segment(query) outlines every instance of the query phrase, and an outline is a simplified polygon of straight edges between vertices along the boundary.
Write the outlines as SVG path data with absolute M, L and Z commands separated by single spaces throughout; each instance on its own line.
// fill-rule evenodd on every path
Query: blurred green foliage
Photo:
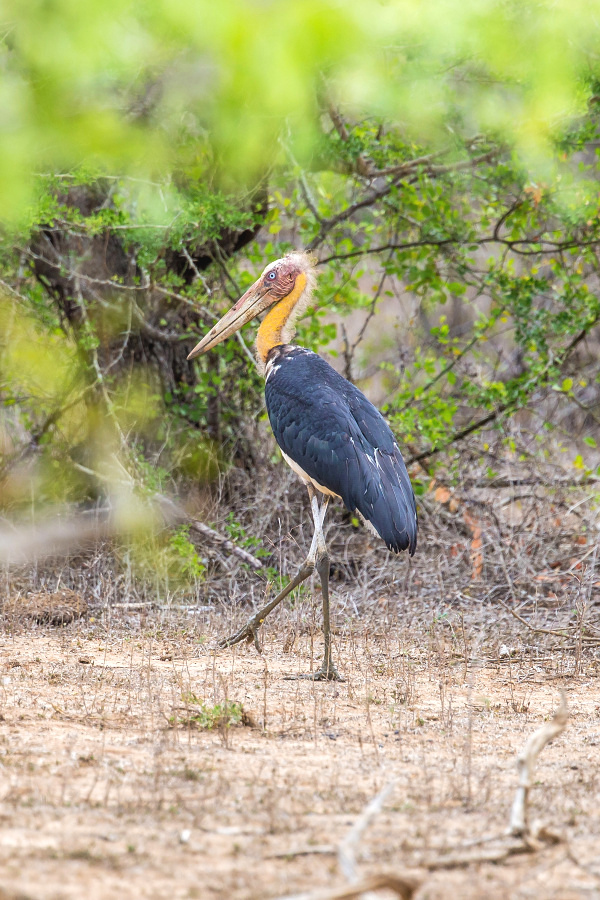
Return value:
M 52 0 L 6 1 L 3 8 L 0 146 L 0 189 L 4 219 L 21 220 L 39 172 L 57 173 L 91 163 L 106 172 L 161 179 L 182 170 L 197 181 L 216 171 L 219 182 L 253 181 L 277 161 L 281 136 L 288 137 L 303 164 L 309 159 L 319 135 L 320 97 L 325 79 L 333 95 L 352 117 L 376 116 L 400 125 L 409 137 L 436 143 L 446 142 L 449 134 L 497 133 L 531 156 L 545 158 L 557 120 L 583 112 L 591 91 L 585 78 L 595 69 L 598 40 L 598 2 L 481 2 L 458 0 L 398 0 L 374 4 L 368 0 L 287 0 L 277 3 L 254 0 L 225 0 L 217 5 L 206 0 L 149 0 L 135 2 Z

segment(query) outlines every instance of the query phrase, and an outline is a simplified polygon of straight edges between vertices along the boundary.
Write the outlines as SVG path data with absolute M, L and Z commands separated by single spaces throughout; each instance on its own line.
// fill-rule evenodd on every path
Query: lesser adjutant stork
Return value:
M 386 420 L 361 392 L 315 353 L 292 343 L 296 320 L 309 304 L 315 283 L 314 263 L 306 253 L 294 252 L 269 264 L 256 281 L 187 356 L 190 360 L 217 345 L 267 308 L 272 307 L 258 329 L 256 347 L 258 363 L 264 375 L 266 406 L 273 433 L 287 463 L 307 485 L 314 524 L 314 534 L 308 555 L 294 579 L 277 596 L 256 612 L 239 632 L 220 642 L 222 646 L 231 646 L 245 639 L 253 640 L 259 650 L 257 631 L 268 614 L 297 586 L 317 570 L 321 579 L 324 627 L 324 659 L 318 670 L 307 677 L 317 680 L 336 680 L 340 678 L 332 659 L 329 604 L 329 557 L 322 529 L 329 500 L 340 497 L 349 511 L 358 513 L 384 541 L 394 554 L 407 549 L 412 557 L 417 543 L 417 520 L 415 498 L 400 450 Z

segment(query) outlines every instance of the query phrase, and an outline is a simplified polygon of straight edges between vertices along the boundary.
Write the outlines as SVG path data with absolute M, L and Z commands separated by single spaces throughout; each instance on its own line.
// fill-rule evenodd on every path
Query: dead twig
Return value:
M 235 544 L 229 539 L 201 521 L 191 518 L 171 499 L 163 495 L 155 495 L 157 500 L 166 518 L 171 521 L 179 521 L 189 524 L 190 528 L 217 545 L 221 550 L 236 556 L 244 562 L 250 565 L 255 569 L 263 568 L 264 563 L 247 551 Z
M 383 805 L 395 786 L 395 781 L 391 780 L 381 790 L 366 806 L 352 827 L 345 839 L 340 843 L 338 851 L 338 863 L 341 871 L 345 878 L 351 883 L 358 881 L 358 875 L 356 869 L 356 852 L 365 830 L 376 816 L 381 812 Z
M 264 857 L 267 859 L 284 859 L 288 860 L 296 857 L 314 855 L 336 855 L 336 846 L 324 844 L 325 845 L 313 845 L 295 848 L 270 854 Z
M 517 763 L 519 774 L 519 786 L 516 793 L 511 811 L 509 829 L 509 834 L 521 836 L 525 839 L 530 836 L 535 839 L 537 835 L 532 835 L 528 820 L 528 805 L 529 791 L 532 785 L 536 762 L 539 754 L 547 744 L 563 732 L 566 726 L 568 718 L 568 710 L 564 693 L 561 693 L 561 702 L 551 721 L 546 723 L 533 733 L 518 756 Z
M 222 550 L 236 556 L 244 562 L 256 569 L 262 568 L 264 563 L 244 549 L 239 547 L 230 540 L 213 529 L 209 526 L 197 520 L 189 520 L 190 528 L 207 538 L 217 545 Z
M 560 705 L 552 719 L 536 730 L 528 740 L 517 758 L 519 773 L 519 784 L 511 810 L 509 826 L 505 834 L 483 837 L 457 847 L 440 848 L 436 857 L 421 857 L 410 861 L 411 865 L 431 871 L 445 870 L 489 862 L 499 863 L 514 855 L 535 852 L 560 841 L 556 834 L 542 827 L 531 828 L 528 821 L 528 795 L 533 782 L 535 767 L 539 754 L 549 742 L 562 733 L 568 720 L 568 711 L 565 696 L 563 692 Z M 474 849 L 483 845 L 488 845 L 480 850 Z
M 350 900 L 361 897 L 367 898 L 371 892 L 381 890 L 391 890 L 404 900 L 410 900 L 421 883 L 420 879 L 412 876 L 380 873 L 365 879 L 359 879 L 357 872 L 356 857 L 359 844 L 366 829 L 372 821 L 381 811 L 386 800 L 395 786 L 395 781 L 391 780 L 381 790 L 365 807 L 344 840 L 340 844 L 337 851 L 339 867 L 346 880 L 350 882 L 350 886 L 316 891 L 280 898 L 280 900 Z M 329 848 L 320 852 L 330 852 Z
M 410 900 L 420 885 L 420 880 L 415 877 L 380 874 L 358 881 L 354 885 L 346 887 L 299 894 L 280 899 L 283 900 L 353 900 L 353 898 L 360 898 L 364 893 L 382 890 L 390 890 L 403 900 Z
M 498 597 L 497 602 L 518 621 L 532 632 L 542 634 L 546 634 L 564 639 L 574 638 L 573 629 L 565 629 L 562 631 L 540 627 L 532 625 L 528 622 L 514 610 Z M 600 638 L 589 635 L 581 635 L 581 640 L 586 642 L 586 645 L 593 646 L 600 644 Z
M 516 854 L 530 853 L 533 849 L 521 839 L 515 838 L 508 844 L 505 837 L 499 845 L 478 852 L 464 853 L 456 853 L 434 858 L 418 860 L 418 866 L 431 871 L 450 870 L 488 862 L 497 863 L 501 862 Z M 495 837 L 496 842 L 502 840 Z

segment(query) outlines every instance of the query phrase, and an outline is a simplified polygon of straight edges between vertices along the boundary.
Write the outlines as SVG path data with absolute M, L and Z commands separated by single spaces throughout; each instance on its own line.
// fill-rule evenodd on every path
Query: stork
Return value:
M 417 517 L 414 493 L 398 445 L 383 416 L 358 389 L 313 352 L 292 343 L 296 320 L 308 307 L 315 284 L 314 262 L 305 252 L 293 252 L 267 265 L 262 274 L 189 354 L 190 360 L 216 346 L 271 306 L 257 332 L 256 349 L 258 364 L 265 379 L 265 396 L 269 422 L 285 460 L 307 485 L 315 529 L 308 555 L 296 575 L 278 595 L 257 611 L 239 631 L 219 643 L 221 647 L 232 646 L 243 640 L 253 640 L 260 652 L 257 634 L 267 615 L 316 569 L 321 579 L 323 611 L 324 657 L 319 669 L 305 677 L 315 680 L 342 680 L 332 659 L 329 593 L 329 558 L 323 531 L 324 520 L 330 498 L 341 499 L 349 511 L 357 513 L 384 541 L 394 554 L 407 549 L 412 557 L 417 545 Z

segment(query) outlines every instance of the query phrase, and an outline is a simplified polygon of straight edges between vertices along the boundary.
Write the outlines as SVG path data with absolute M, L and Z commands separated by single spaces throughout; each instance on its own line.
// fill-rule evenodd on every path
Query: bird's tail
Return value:
M 355 508 L 364 520 L 369 523 L 384 541 L 391 551 L 397 553 L 408 549 L 410 556 L 414 555 L 417 545 L 417 535 L 418 527 L 415 497 L 405 465 L 398 448 L 392 454 L 375 451 L 374 463 L 368 462 L 368 472 L 363 472 L 363 483 L 367 487 L 352 498 L 355 502 Z

